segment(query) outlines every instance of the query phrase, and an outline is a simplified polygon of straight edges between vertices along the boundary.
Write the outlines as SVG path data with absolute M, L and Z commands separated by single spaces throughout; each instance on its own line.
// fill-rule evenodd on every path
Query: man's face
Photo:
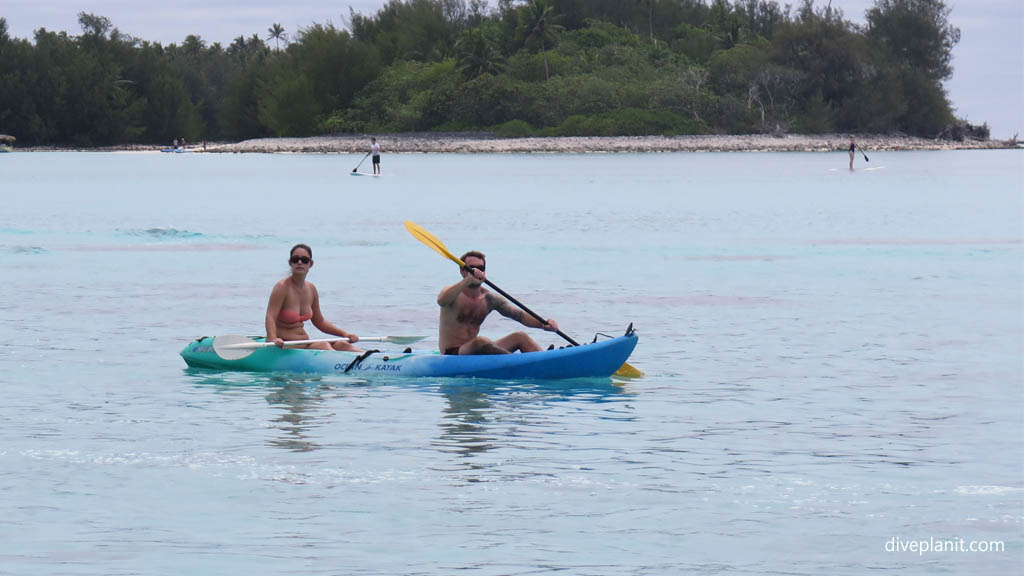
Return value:
M 484 260 L 474 256 L 468 256 L 464 261 L 467 268 L 475 268 L 484 271 L 485 269 L 485 264 Z M 461 273 L 465 276 L 470 274 L 470 272 L 464 269 Z M 477 281 L 476 285 L 480 285 Z

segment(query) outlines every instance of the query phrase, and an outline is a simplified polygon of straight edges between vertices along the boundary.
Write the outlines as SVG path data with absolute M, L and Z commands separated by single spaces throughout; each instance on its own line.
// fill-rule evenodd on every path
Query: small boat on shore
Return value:
M 383 351 L 371 350 L 361 353 L 293 348 L 262 347 L 254 349 L 240 358 L 234 349 L 240 346 L 233 340 L 221 345 L 217 340 L 225 337 L 204 337 L 189 343 L 180 353 L 189 367 L 228 371 L 350 374 L 365 377 L 381 375 L 392 377 L 466 377 L 500 379 L 547 379 L 608 378 L 626 362 L 638 342 L 637 334 L 631 330 L 622 336 L 582 345 L 528 353 L 464 356 L 442 355 L 435 351 Z M 251 342 L 263 342 L 262 338 L 252 337 Z
M 16 140 L 14 136 L 4 134 L 0 134 L 0 153 L 7 153 L 13 151 L 13 145 Z

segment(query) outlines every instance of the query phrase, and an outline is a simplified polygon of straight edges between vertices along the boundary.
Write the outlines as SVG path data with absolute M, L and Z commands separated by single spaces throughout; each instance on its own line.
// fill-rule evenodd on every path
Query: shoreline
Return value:
M 495 154 L 570 153 L 735 152 L 831 152 L 848 150 L 849 135 L 842 134 L 773 136 L 765 134 L 742 135 L 559 137 L 499 138 L 485 133 L 401 133 L 375 135 L 385 154 L 408 153 L 482 153 Z M 345 134 L 296 138 L 263 138 L 232 142 L 212 142 L 187 145 L 186 151 L 199 153 L 277 153 L 362 154 L 368 150 L 370 135 Z M 961 141 L 939 140 L 897 135 L 856 135 L 857 147 L 867 151 L 974 150 L 1020 148 L 1013 140 Z M 15 149 L 19 151 L 45 151 L 156 152 L 170 147 L 139 144 L 92 148 L 58 147 L 36 147 Z

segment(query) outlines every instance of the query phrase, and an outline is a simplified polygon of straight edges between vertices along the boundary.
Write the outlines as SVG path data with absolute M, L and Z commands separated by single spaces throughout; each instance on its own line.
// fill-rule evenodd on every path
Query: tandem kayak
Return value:
M 369 351 L 362 353 L 335 351 L 269 347 L 256 349 L 244 358 L 226 359 L 217 352 L 214 337 L 203 337 L 186 345 L 180 354 L 190 367 L 230 371 L 317 373 L 326 374 L 348 374 L 361 376 L 386 375 L 392 377 L 469 377 L 499 379 L 559 379 L 609 377 L 627 361 L 638 341 L 637 333 L 630 331 L 626 335 L 583 345 L 528 353 L 464 356 L 442 355 L 435 351 Z M 253 338 L 254 343 L 264 339 Z

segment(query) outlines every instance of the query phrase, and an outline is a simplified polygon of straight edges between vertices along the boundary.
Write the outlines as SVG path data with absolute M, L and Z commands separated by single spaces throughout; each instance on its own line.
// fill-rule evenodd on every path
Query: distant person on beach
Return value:
M 380 146 L 377 142 L 375 138 L 371 138 L 371 147 L 373 174 L 380 174 Z
M 856 147 L 854 138 L 851 134 L 849 148 L 849 170 L 852 171 L 854 170 L 853 162 L 854 164 L 855 153 Z
M 558 324 L 551 318 L 544 324 L 511 304 L 502 297 L 487 290 L 482 285 L 486 279 L 484 254 L 478 251 L 469 251 L 460 258 L 466 265 L 461 271 L 462 281 L 442 289 L 436 301 L 440 307 L 439 346 L 444 355 L 478 355 L 511 353 L 516 351 L 527 352 L 540 351 L 541 347 L 525 332 L 516 332 L 493 341 L 478 335 L 482 323 L 491 311 L 495 311 L 528 327 L 554 331 L 558 330 Z
M 266 310 L 265 325 L 267 334 L 266 341 L 272 342 L 279 347 L 284 347 L 285 340 L 306 340 L 310 339 L 304 328 L 303 322 L 311 320 L 314 326 L 324 333 L 349 339 L 350 342 L 340 341 L 331 343 L 323 342 L 295 346 L 297 347 L 328 350 L 363 351 L 351 344 L 358 341 L 358 336 L 337 327 L 324 318 L 320 309 L 317 289 L 313 283 L 306 281 L 306 277 L 313 264 L 311 248 L 304 244 L 297 244 L 291 249 L 289 259 L 290 275 L 276 283 L 272 290 Z

